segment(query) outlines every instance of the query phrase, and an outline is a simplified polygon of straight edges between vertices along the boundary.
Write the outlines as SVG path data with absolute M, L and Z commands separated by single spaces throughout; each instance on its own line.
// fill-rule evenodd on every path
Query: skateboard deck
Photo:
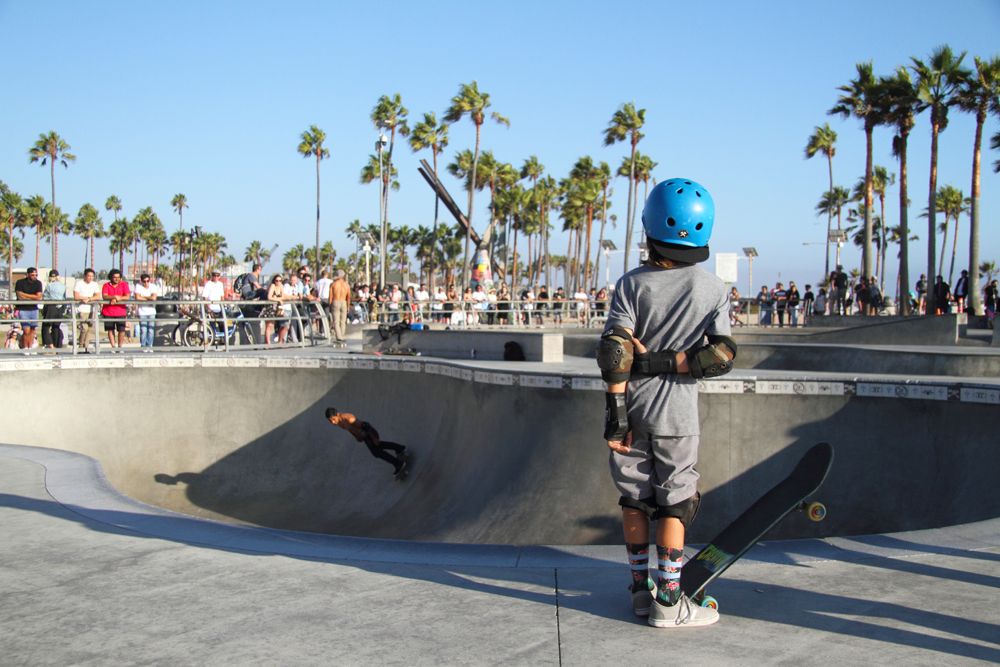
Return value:
M 825 517 L 825 509 L 819 502 L 806 507 L 803 501 L 821 486 L 832 464 L 833 456 L 833 447 L 827 443 L 819 443 L 808 450 L 788 476 L 768 491 L 713 539 L 684 565 L 681 572 L 681 589 L 690 598 L 715 607 L 714 599 L 704 596 L 705 587 L 737 561 L 783 518 L 796 509 L 808 509 L 810 519 L 818 521 Z
M 398 481 L 402 481 L 406 479 L 410 471 L 412 456 L 407 450 L 403 455 L 403 464 L 398 473 L 395 472 L 394 479 Z

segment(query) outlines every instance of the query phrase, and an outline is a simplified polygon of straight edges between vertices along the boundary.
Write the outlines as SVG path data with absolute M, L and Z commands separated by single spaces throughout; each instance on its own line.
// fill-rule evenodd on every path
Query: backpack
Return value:
M 256 296 L 251 279 L 251 273 L 244 273 L 237 277 L 233 284 L 233 291 L 241 296 L 239 297 L 244 300 L 251 300 Z

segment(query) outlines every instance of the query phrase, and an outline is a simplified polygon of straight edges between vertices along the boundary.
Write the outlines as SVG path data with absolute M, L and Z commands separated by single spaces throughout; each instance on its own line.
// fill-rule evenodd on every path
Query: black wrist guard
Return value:
M 676 373 L 676 352 L 672 350 L 665 350 L 667 351 L 638 353 L 634 354 L 632 369 L 631 367 L 632 376 L 640 375 L 649 376 L 672 373 Z
M 623 441 L 629 430 L 626 403 L 624 393 L 614 393 L 606 392 L 606 414 L 604 436 L 605 440 L 612 441 Z

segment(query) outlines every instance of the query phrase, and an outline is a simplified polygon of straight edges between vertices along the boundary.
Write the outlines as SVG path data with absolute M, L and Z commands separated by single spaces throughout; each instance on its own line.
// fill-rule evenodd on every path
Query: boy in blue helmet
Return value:
M 650 193 L 642 214 L 650 259 L 618 280 L 598 352 L 598 363 L 607 386 L 605 433 L 613 480 L 621 495 L 624 534 L 632 575 L 633 612 L 655 627 L 706 626 L 719 620 L 716 610 L 694 605 L 679 589 L 686 527 L 694 520 L 700 501 L 696 466 L 699 442 L 698 379 L 721 375 L 731 370 L 737 347 L 730 337 L 727 293 L 721 280 L 696 265 L 709 257 L 708 245 L 714 222 L 714 203 L 706 188 L 689 179 L 673 178 L 658 184 Z M 657 557 L 655 582 L 648 571 L 650 526 L 654 520 Z

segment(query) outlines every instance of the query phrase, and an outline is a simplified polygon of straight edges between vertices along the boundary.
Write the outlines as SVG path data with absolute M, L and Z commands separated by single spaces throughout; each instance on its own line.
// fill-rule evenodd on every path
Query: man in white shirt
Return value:
M 333 280 L 329 278 L 329 272 L 326 270 L 322 270 L 320 274 L 320 278 L 315 284 L 315 288 L 324 309 L 329 316 L 330 311 L 329 292 Z
M 421 283 L 418 289 L 416 290 L 414 295 L 418 304 L 421 321 L 429 318 L 428 303 L 430 299 L 430 295 L 425 284 Z
M 211 280 L 206 282 L 201 291 L 201 298 L 207 301 L 215 302 L 208 306 L 213 314 L 221 314 L 221 309 L 220 302 L 224 299 L 225 291 L 225 286 L 221 279 L 221 273 L 218 271 L 212 271 Z
M 154 344 L 156 307 L 148 302 L 155 302 L 160 294 L 159 286 L 151 282 L 150 274 L 144 273 L 140 277 L 140 282 L 134 288 L 133 292 L 137 301 L 144 302 L 138 309 L 140 332 L 140 348 L 142 352 L 151 353 Z
M 92 309 L 91 302 L 101 300 L 101 287 L 95 279 L 95 271 L 88 267 L 84 272 L 84 277 L 82 281 L 76 281 L 74 288 L 74 299 L 80 302 L 76 309 L 79 317 L 77 345 L 83 353 L 89 354 L 88 345 L 93 328 Z

